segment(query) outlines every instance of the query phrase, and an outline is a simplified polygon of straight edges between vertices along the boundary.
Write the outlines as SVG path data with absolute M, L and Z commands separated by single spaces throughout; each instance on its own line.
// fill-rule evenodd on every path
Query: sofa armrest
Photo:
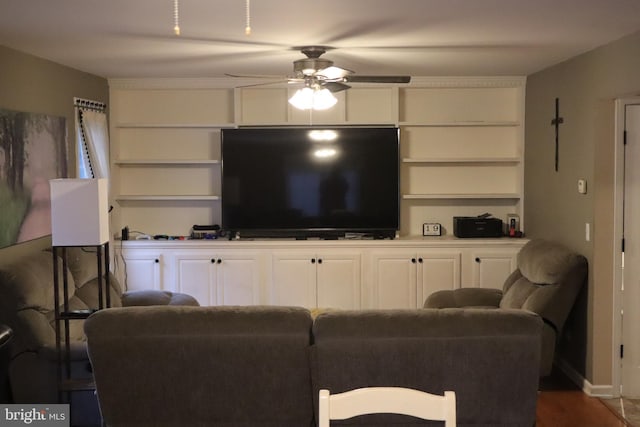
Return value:
M 152 290 L 138 290 L 136 291 L 127 291 L 122 294 L 122 303 L 123 307 L 132 306 L 172 305 L 195 306 L 199 306 L 198 301 L 192 296 L 182 293 L 177 293 L 168 291 Z
M 458 289 L 437 291 L 428 296 L 424 303 L 424 308 L 454 308 L 477 307 L 499 307 L 502 296 L 502 290 L 498 289 L 478 288 L 460 288 Z

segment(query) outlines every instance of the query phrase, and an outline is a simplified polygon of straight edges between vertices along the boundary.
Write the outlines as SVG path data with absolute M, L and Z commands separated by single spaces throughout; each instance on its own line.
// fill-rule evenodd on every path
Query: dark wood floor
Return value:
M 627 427 L 632 425 L 623 420 L 616 412 L 606 405 L 598 398 L 588 396 L 580 390 L 568 379 L 560 373 L 554 372 L 551 377 L 544 379 L 541 383 L 538 398 L 536 422 L 536 427 Z
M 538 399 L 536 422 L 536 427 L 621 427 L 630 426 L 598 398 L 588 396 L 579 390 L 559 390 L 555 391 L 540 391 Z

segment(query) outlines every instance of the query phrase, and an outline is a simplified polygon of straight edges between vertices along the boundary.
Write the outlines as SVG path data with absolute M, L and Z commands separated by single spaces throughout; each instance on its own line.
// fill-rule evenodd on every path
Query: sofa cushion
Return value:
M 76 295 L 85 302 L 88 307 L 95 309 L 99 308 L 99 297 L 97 292 L 98 280 L 98 266 L 97 251 L 95 247 L 66 247 L 67 267 L 74 280 L 76 288 Z M 122 306 L 121 300 L 122 290 L 120 283 L 114 275 L 109 272 L 108 274 L 110 289 L 110 301 L 112 307 L 118 307 Z
M 138 290 L 134 291 L 129 291 L 122 294 L 122 298 L 121 305 L 125 307 L 130 306 L 166 305 L 174 305 L 195 306 L 199 305 L 198 301 L 193 297 L 189 295 L 181 293 L 176 293 L 168 291 L 152 290 Z
M 41 347 L 55 346 L 54 319 L 54 298 L 53 257 L 50 252 L 37 252 L 22 259 L 18 262 L 2 267 L 0 274 L 0 322 L 8 325 L 14 330 L 15 338 L 12 348 L 14 355 L 26 351 L 34 351 Z M 68 276 L 68 294 L 70 298 L 70 303 L 73 308 L 86 309 L 86 304 L 82 303 L 75 295 L 75 283 L 73 277 Z M 74 341 L 83 337 L 82 326 L 70 321 L 70 335 Z M 62 296 L 62 262 L 58 259 L 59 277 L 59 291 Z
M 516 309 L 523 308 L 529 297 L 539 290 L 541 286 L 530 281 L 525 277 L 520 277 L 504 292 L 501 300 L 500 301 L 500 308 L 511 308 Z
M 565 276 L 567 272 L 575 266 L 579 255 L 571 251 L 558 243 L 540 239 L 534 239 L 527 243 L 519 252 L 517 258 L 517 264 L 521 274 L 527 278 L 530 282 L 538 284 L 551 284 L 556 283 Z
M 76 289 L 75 294 L 81 300 L 90 308 L 97 309 L 100 305 L 100 299 L 97 291 L 98 287 L 98 278 L 94 276 L 94 278 L 86 282 L 81 286 Z M 119 286 L 114 276 L 110 272 L 109 276 L 110 302 L 111 307 L 122 307 L 122 295 L 119 291 Z M 106 293 L 103 292 L 103 307 L 106 306 Z
M 383 310 L 321 313 L 314 322 L 312 354 L 312 376 L 315 394 L 323 387 L 337 393 L 360 387 L 389 386 L 407 387 L 438 394 L 450 389 L 456 392 L 458 426 L 483 426 L 496 425 L 533 426 L 535 421 L 542 321 L 537 315 L 520 310 L 442 309 L 424 309 L 420 310 Z M 373 426 L 416 426 L 415 418 L 386 414 L 356 417 L 348 424 Z
M 246 307 L 215 307 L 154 306 L 150 307 L 128 307 L 102 310 L 91 315 L 85 322 L 89 353 L 93 366 L 98 395 L 105 422 L 109 425 L 149 425 L 162 426 L 193 425 L 297 427 L 311 426 L 313 418 L 309 360 L 310 329 L 312 321 L 308 310 L 300 308 L 250 306 Z
M 24 309 L 34 309 L 40 311 L 51 311 L 54 305 L 54 296 L 53 258 L 51 252 L 38 252 L 22 259 L 16 263 L 3 267 L 0 273 L 0 281 L 2 300 L 3 304 L 10 304 L 7 308 L 12 311 Z M 72 276 L 68 276 L 68 287 L 69 297 L 73 297 L 75 290 L 75 283 Z M 63 275 L 62 262 L 58 259 L 59 285 L 60 296 L 62 294 L 62 279 Z

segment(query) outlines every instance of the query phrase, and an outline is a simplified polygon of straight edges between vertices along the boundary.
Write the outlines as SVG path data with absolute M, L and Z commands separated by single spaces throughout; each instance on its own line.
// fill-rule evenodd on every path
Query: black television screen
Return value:
M 369 234 L 373 237 L 394 237 L 399 225 L 399 133 L 396 127 L 301 127 L 273 128 L 243 128 L 222 130 L 222 226 L 229 233 L 250 237 L 339 237 L 347 233 Z

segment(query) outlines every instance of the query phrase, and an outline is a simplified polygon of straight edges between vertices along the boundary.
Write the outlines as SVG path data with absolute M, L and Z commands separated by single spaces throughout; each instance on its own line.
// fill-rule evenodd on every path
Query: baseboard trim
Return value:
M 579 373 L 568 363 L 562 359 L 556 359 L 555 363 L 558 368 L 575 384 L 586 394 L 593 397 L 604 398 L 612 398 L 618 396 L 613 393 L 613 385 L 599 385 L 593 384 L 586 379 Z

